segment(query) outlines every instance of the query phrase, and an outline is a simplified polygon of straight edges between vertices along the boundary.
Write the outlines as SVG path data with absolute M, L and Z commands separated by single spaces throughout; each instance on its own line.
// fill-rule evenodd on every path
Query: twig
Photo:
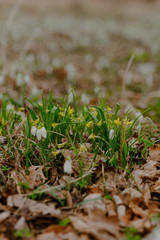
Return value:
M 50 191 L 51 190 L 61 190 L 61 189 L 66 187 L 66 184 L 62 184 L 62 185 L 51 187 L 49 189 L 45 189 L 37 191 L 36 190 L 36 194 L 41 193 L 45 193 Z M 70 184 L 74 184 L 77 183 L 77 182 L 91 174 L 94 169 L 95 166 L 93 166 L 87 173 L 80 177 L 71 181 L 70 180 Z M 30 193 L 26 194 L 21 194 L 24 196 L 28 196 L 32 194 Z

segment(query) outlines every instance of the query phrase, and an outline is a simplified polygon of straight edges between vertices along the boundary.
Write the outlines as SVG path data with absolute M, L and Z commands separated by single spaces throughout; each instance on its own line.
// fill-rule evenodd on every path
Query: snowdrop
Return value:
M 31 131 L 31 133 L 34 137 L 36 134 L 37 129 L 36 126 L 32 126 Z
M 109 133 L 109 138 L 111 141 L 114 137 L 114 130 L 112 128 Z
M 32 126 L 31 130 L 31 134 L 34 136 L 36 136 L 38 141 L 40 141 L 42 137 L 45 138 L 47 137 L 47 132 L 45 128 L 46 127 L 43 127 L 39 129 L 38 130 L 36 126 Z
M 6 107 L 7 112 L 11 111 L 9 110 L 14 110 L 14 106 L 12 104 L 8 104 Z
M 41 129 L 38 129 L 36 133 L 37 139 L 39 141 L 40 141 L 42 136 L 42 132 Z
M 27 85 L 31 84 L 31 79 L 30 74 L 29 76 L 28 74 L 24 76 L 24 81 Z
M 75 76 L 77 72 L 76 68 L 75 67 L 72 63 L 68 63 L 65 67 L 65 69 L 67 73 L 67 78 L 69 79 L 73 79 Z
M 64 172 L 68 174 L 70 174 L 72 171 L 72 161 L 70 157 L 67 157 L 67 159 L 64 164 L 64 168 L 63 166 L 64 170 Z
M 43 138 L 46 138 L 47 136 L 47 132 L 44 126 L 43 128 L 42 126 L 41 130 L 41 134 Z

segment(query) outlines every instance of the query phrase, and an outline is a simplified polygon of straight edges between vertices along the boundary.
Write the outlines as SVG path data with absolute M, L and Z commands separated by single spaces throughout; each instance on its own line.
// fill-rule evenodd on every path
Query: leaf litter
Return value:
M 95 159 L 93 153 L 89 152 L 90 145 L 88 144 L 88 152 L 76 154 L 73 150 L 63 149 L 59 150 L 57 157 L 58 159 L 61 154 L 65 163 L 69 156 L 72 160 L 72 170 L 71 175 L 59 174 L 60 170 L 63 171 L 63 165 L 50 167 L 48 179 L 44 173 L 44 166 L 29 166 L 29 176 L 24 171 L 23 166 L 20 165 L 20 157 L 19 152 L 14 149 L 16 153 L 18 168 L 9 172 L 8 177 L 0 168 L 0 180 L 3 184 L 0 188 L 0 239 L 16 239 L 14 233 L 27 228 L 31 234 L 30 239 L 44 240 L 48 239 L 67 240 L 87 240 L 92 239 L 105 240 L 124 239 L 125 235 L 123 231 L 126 227 L 136 228 L 138 233 L 145 239 L 156 239 L 158 230 L 155 227 L 155 233 L 150 233 L 158 223 L 152 220 L 152 216 L 160 214 L 160 145 L 149 147 L 149 155 L 143 165 L 133 165 L 132 175 L 129 176 L 120 170 L 116 169 L 112 167 L 104 166 L 104 159 L 98 154 Z M 33 49 L 29 49 L 30 55 L 27 55 L 28 59 L 25 64 L 34 64 L 30 74 L 25 76 L 26 81 L 33 84 L 27 84 L 24 90 L 26 95 L 38 93 L 41 88 L 47 94 L 50 88 L 55 90 L 57 96 L 61 96 L 73 87 L 73 79 L 76 75 L 77 86 L 81 89 L 80 94 L 84 88 L 88 88 L 90 94 L 82 95 L 82 100 L 91 104 L 97 104 L 98 98 L 94 95 L 107 92 L 110 102 L 116 102 L 119 91 L 119 87 L 114 91 L 118 94 L 112 94 L 109 84 L 105 84 L 106 76 L 102 73 L 108 71 L 108 75 L 112 85 L 115 80 L 114 73 L 117 77 L 118 81 L 122 74 L 117 71 L 117 66 L 118 62 L 113 59 L 109 59 L 105 56 L 102 60 L 98 55 L 97 69 L 101 69 L 101 72 L 95 72 L 95 65 L 96 61 L 90 52 L 93 50 L 102 54 L 101 49 L 93 49 L 88 45 L 89 52 L 85 57 L 86 61 L 94 64 L 90 64 L 91 71 L 85 69 L 84 62 L 76 56 L 76 52 L 88 43 L 73 42 L 74 64 L 64 66 L 70 57 L 66 60 L 60 49 L 64 50 L 58 40 L 62 39 L 68 42 L 65 51 L 69 51 L 71 47 L 69 43 L 75 36 L 78 41 L 77 31 L 73 34 L 69 32 L 63 35 L 57 32 L 54 36 L 55 46 L 48 44 L 46 48 L 50 49 L 54 48 L 59 50 L 60 58 L 64 59 L 64 63 L 57 60 L 49 64 L 45 54 L 39 53 L 38 48 Z M 126 94 L 126 99 L 130 101 L 135 105 L 139 107 L 145 108 L 150 100 L 160 93 L 156 91 L 158 85 L 156 79 L 153 83 L 152 79 L 156 66 L 152 66 L 149 62 L 148 65 L 137 64 L 130 73 L 127 80 L 127 84 L 129 88 Z M 17 78 L 20 79 L 20 75 L 16 75 L 18 70 L 14 70 L 17 66 L 12 66 L 13 77 L 7 76 L 1 86 L 1 92 L 8 92 L 13 99 L 17 99 L 19 94 L 17 83 Z M 143 90 L 138 87 L 132 88 L 135 82 L 146 84 L 145 81 L 153 87 L 154 91 L 148 93 L 147 100 L 142 96 L 147 93 L 139 94 Z M 132 26 L 134 30 L 133 33 L 143 40 L 147 46 L 153 46 L 151 41 L 141 34 L 141 29 L 135 33 L 135 26 Z M 126 30 L 121 37 L 122 42 L 127 42 L 127 36 L 132 37 L 130 31 L 130 26 L 126 26 Z M 114 54 L 115 58 L 123 57 L 115 44 L 111 44 L 109 49 L 115 49 Z M 3 151 L 5 151 L 6 137 L 0 135 L 0 145 L 4 146 Z M 83 185 L 87 176 L 87 185 L 83 191 L 81 191 L 78 179 Z M 37 59 L 43 60 L 46 66 L 41 67 L 41 63 L 37 70 Z M 140 147 L 139 141 L 134 137 L 135 142 L 134 147 L 136 148 Z M 84 78 L 89 72 L 89 78 L 93 79 L 92 84 Z M 108 68 L 110 60 L 114 63 L 110 73 Z M 119 38 L 120 25 L 118 30 L 113 21 L 112 23 L 117 32 Z M 63 227 L 60 223 L 66 219 L 69 219 Z M 67 19 L 65 27 L 72 30 L 72 28 L 66 24 L 71 20 Z M 147 74 L 148 78 L 145 79 L 146 69 L 152 68 Z M 21 231 L 21 237 L 25 239 L 25 232 Z M 99 31 L 97 35 L 102 36 L 104 32 Z M 80 170 L 83 170 L 83 175 L 79 178 Z M 105 45 L 107 45 L 104 39 L 99 39 Z M 78 27 L 82 27 L 85 22 L 81 22 Z M 46 20 L 46 26 L 49 30 L 50 27 Z M 137 68 L 141 75 L 137 75 L 136 68 Z M 5 160 L 9 158 L 6 151 Z M 153 38 L 157 32 L 153 30 Z M 125 66 L 121 63 L 122 71 Z M 83 164 L 82 169 L 80 165 L 83 159 Z M 145 47 L 141 46 L 142 53 Z M 92 45 L 92 33 L 90 40 Z M 112 56 L 114 53 L 108 50 Z M 98 83 L 99 89 L 95 87 Z M 15 44 L 14 49 L 18 49 Z M 36 58 L 35 63 L 32 58 Z M 34 51 L 38 53 L 33 55 Z M 93 93 L 93 85 L 95 88 Z M 87 22 L 89 27 L 90 22 Z M 49 65 L 50 69 L 46 67 Z

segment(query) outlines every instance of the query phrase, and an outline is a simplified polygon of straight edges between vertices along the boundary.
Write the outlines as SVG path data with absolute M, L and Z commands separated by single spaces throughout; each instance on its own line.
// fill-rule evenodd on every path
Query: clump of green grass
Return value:
M 17 108 L 17 106 L 9 105 L 4 96 L 2 110 L 0 114 L 0 134 L 6 137 L 7 141 L 7 145 L 2 152 L 9 164 L 13 165 L 19 154 L 21 157 L 21 164 L 26 166 L 26 173 L 29 174 L 29 166 L 43 164 L 45 173 L 48 178 L 48 169 L 54 165 L 56 166 L 61 165 L 62 157 L 61 150 L 68 149 L 74 151 L 80 164 L 80 178 L 83 174 L 83 157 L 80 161 L 78 155 L 81 151 L 85 156 L 85 152 L 89 151 L 94 153 L 95 159 L 97 154 L 104 156 L 105 162 L 110 166 L 118 167 L 123 169 L 128 165 L 129 153 L 132 157 L 136 151 L 133 147 L 134 143 L 133 141 L 130 145 L 128 140 L 132 136 L 138 116 L 134 121 L 129 119 L 128 111 L 122 118 L 119 114 L 120 107 L 118 103 L 114 111 L 101 100 L 99 106 L 95 106 L 81 105 L 77 102 L 73 93 L 73 101 L 68 104 L 68 96 L 63 98 L 60 102 L 60 104 L 53 102 L 52 94 L 50 91 L 49 100 L 42 95 L 41 103 L 34 103 L 28 99 L 26 99 L 26 108 Z M 144 149 L 144 154 L 151 142 L 144 137 L 145 133 L 138 132 L 137 140 L 146 146 Z M 87 148 L 88 144 L 92 147 L 89 149 Z M 67 165 L 71 168 L 69 165 L 69 158 Z

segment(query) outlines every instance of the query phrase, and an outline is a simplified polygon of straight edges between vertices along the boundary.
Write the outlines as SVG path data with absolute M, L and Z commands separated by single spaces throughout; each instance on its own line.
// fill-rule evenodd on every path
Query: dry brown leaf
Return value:
M 152 225 L 148 218 L 140 218 L 142 219 L 137 219 L 132 221 L 130 224 L 130 226 L 135 228 L 138 229 L 139 232 L 143 232 L 144 230 L 144 229 L 148 231 L 152 229 Z
M 76 232 L 75 232 L 73 228 L 69 227 L 63 227 L 56 225 L 52 225 L 48 227 L 43 234 L 39 235 L 36 239 L 37 240 L 46 240 L 50 239 L 61 240 L 90 240 L 90 239 L 87 234 L 82 234 L 80 235 Z M 58 231 L 56 230 L 58 227 Z
M 0 233 L 0 239 L 3 240 L 10 240 L 2 233 Z
M 23 177 L 19 172 L 15 171 L 11 171 L 10 176 L 11 180 L 12 178 L 14 182 L 15 185 L 16 183 L 16 188 L 18 193 L 21 194 L 22 192 L 22 191 L 21 187 L 18 185 L 20 181 L 21 182 L 24 180 Z
M 22 197 L 22 195 L 18 194 L 14 195 L 12 195 L 8 196 L 7 201 L 7 206 L 12 207 L 21 207 L 19 206 L 24 205 L 27 200 L 32 201 L 32 200 L 25 198 Z
M 117 214 L 114 202 L 110 200 L 105 200 L 106 206 L 106 212 L 109 217 L 113 217 L 114 215 L 114 217 L 118 215 Z
M 24 211 L 27 210 L 28 212 L 29 210 L 32 215 L 32 216 L 36 216 L 40 214 L 45 215 L 50 215 L 59 218 L 61 217 L 61 212 L 60 210 L 55 208 L 55 204 L 53 203 L 47 203 L 49 204 L 41 203 L 37 202 L 37 201 L 26 198 L 20 195 L 12 195 L 8 197 L 7 201 L 7 205 L 11 207 L 18 207 Z
M 57 225 L 52 225 L 54 224 L 50 225 L 50 226 L 46 228 L 44 232 L 54 232 L 56 234 L 63 233 L 67 233 L 73 230 L 71 226 L 69 225 L 65 226 Z
M 57 176 L 57 168 L 53 166 L 50 170 L 51 175 L 50 180 L 51 184 L 54 184 L 55 181 Z
M 6 211 L 4 211 L 0 213 L 0 223 L 1 223 L 5 220 L 10 216 L 10 212 Z
M 124 217 L 126 213 L 126 208 L 120 197 L 118 195 L 114 195 L 113 198 L 114 201 L 117 209 L 117 213 L 120 223 L 120 225 L 124 227 L 125 225 L 126 227 L 126 224 L 123 219 L 124 219 Z
M 24 177 L 26 178 L 28 185 L 29 183 L 30 188 L 33 189 L 39 185 L 45 182 L 47 178 L 44 176 L 43 169 L 45 167 L 41 166 L 30 166 L 29 169 L 29 175 Z
M 113 194 L 113 195 L 117 193 L 117 190 L 122 190 L 126 188 L 127 186 L 126 180 L 125 179 L 121 174 L 115 171 L 116 170 L 112 168 L 108 168 L 105 172 L 105 186 L 108 192 L 109 193 Z
M 38 203 L 35 201 L 31 203 L 33 204 L 31 205 L 29 205 L 28 208 L 29 210 L 33 215 L 34 216 L 41 214 L 44 215 L 50 215 L 55 217 L 59 217 L 61 216 L 61 212 L 60 210 L 55 208 L 55 204 L 53 203 L 46 204 L 42 203 Z
M 142 190 L 143 188 L 142 180 L 143 181 L 142 179 L 144 175 L 144 171 L 140 169 L 139 169 L 136 165 L 135 170 L 133 170 L 132 175 L 134 179 L 136 184 L 139 188 L 140 189 Z
M 1 169 L 0 170 L 0 182 L 3 182 L 5 185 L 6 179 L 6 178 Z
M 41 236 L 45 239 L 44 237 L 48 236 L 47 233 L 54 233 L 54 236 L 57 238 L 55 239 L 67 240 L 65 239 L 74 240 L 82 240 L 86 238 L 80 238 L 77 234 L 76 232 L 75 234 L 73 227 L 72 227 L 69 225 L 65 226 L 55 225 L 50 225 L 47 229 L 46 228 L 44 232 Z M 40 238 L 38 236 L 37 240 Z M 52 237 L 52 234 L 51 235 Z M 86 239 L 87 240 L 87 237 Z
M 120 238 L 119 229 L 119 225 L 117 219 L 118 218 L 108 218 L 100 211 L 95 211 L 91 214 L 87 216 L 84 216 L 80 214 L 78 214 L 75 216 L 69 216 L 70 220 L 71 220 L 72 224 L 76 230 L 80 233 L 87 233 L 91 236 L 98 240 L 104 240 L 108 239 L 112 240 L 117 238 L 118 239 Z
M 142 197 L 142 193 L 137 190 L 136 190 L 132 188 L 129 188 L 125 189 L 122 193 L 122 197 L 123 195 L 124 200 L 123 200 L 126 205 L 131 201 L 138 200 L 136 199 L 141 199 Z
M 49 233 L 44 233 L 40 235 L 35 239 L 37 240 L 62 240 L 60 237 L 56 236 L 54 232 L 47 232 Z
M 156 161 L 160 161 L 160 144 L 157 144 L 159 145 L 149 147 L 149 155 L 151 160 Z
M 103 203 L 103 199 L 98 199 L 103 196 L 100 194 L 96 194 L 96 193 L 94 194 L 90 194 L 83 199 L 84 203 L 78 208 L 82 210 L 83 210 L 89 214 L 93 212 L 91 211 L 97 210 L 102 211 L 105 215 L 106 211 L 106 206 L 104 202 Z
M 150 190 L 148 184 L 145 184 L 145 185 L 143 189 L 143 195 L 144 201 L 147 207 L 148 207 L 149 201 L 151 198 Z
M 73 206 L 71 193 L 68 191 L 66 191 L 66 195 L 67 205 L 69 208 L 73 208 L 71 207 Z
M 89 186 L 88 185 L 89 190 L 89 194 L 95 194 L 95 193 L 103 195 L 104 193 L 104 184 L 102 184 L 99 180 L 98 184 L 96 183 L 97 184 L 93 184 Z
M 25 217 L 23 216 L 21 217 L 20 217 L 14 227 L 15 230 L 25 229 L 29 227 L 28 226 L 25 220 Z

